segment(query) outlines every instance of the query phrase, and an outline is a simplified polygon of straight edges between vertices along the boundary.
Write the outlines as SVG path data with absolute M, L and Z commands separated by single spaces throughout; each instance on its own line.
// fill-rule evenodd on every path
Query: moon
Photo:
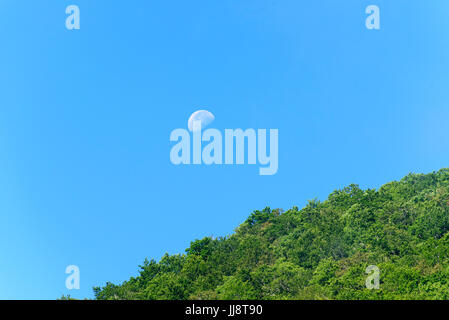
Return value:
M 188 127 L 189 131 L 193 132 L 193 127 L 194 121 L 201 121 L 201 129 L 205 128 L 207 126 L 212 123 L 215 119 L 215 116 L 210 112 L 206 110 L 198 110 L 193 113 L 190 117 L 188 121 Z

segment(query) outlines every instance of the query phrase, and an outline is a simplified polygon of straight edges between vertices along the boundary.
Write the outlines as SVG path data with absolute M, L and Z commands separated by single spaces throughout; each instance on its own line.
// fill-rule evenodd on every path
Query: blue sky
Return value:
M 197 237 L 228 235 L 255 209 L 301 207 L 311 198 L 324 199 L 332 191 L 354 182 L 366 187 L 376 187 L 412 172 L 428 172 L 449 166 L 449 3 L 445 0 L 369 0 L 281 0 L 204 1 L 2 0 L 0 4 L 0 187 L 0 299 L 55 299 L 66 293 L 78 298 L 93 297 L 92 288 L 107 281 L 120 282 L 138 274 L 137 267 L 146 257 L 159 259 L 165 252 L 180 253 Z M 273 176 L 259 176 L 257 166 L 175 166 L 170 163 L 170 132 L 176 128 L 186 128 L 189 115 L 199 109 L 207 109 L 217 117 L 212 126 L 218 128 L 279 128 L 279 172 Z M 80 266 L 82 290 L 70 291 L 65 288 L 65 267 L 72 264 Z M 65 8 L 71 4 L 79 5 L 81 12 L 81 30 L 69 31 L 65 28 Z M 366 30 L 365 25 L 365 8 L 373 3 L 381 8 L 381 30 Z

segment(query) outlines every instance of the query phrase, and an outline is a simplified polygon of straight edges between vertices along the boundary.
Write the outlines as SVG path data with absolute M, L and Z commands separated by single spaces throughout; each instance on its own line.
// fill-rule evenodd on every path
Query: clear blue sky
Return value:
M 328 0 L 156 1 L 138 0 L 120 1 L 92 0 L 0 0 L 0 299 L 55 299 L 66 293 L 76 297 L 93 297 L 91 288 L 109 281 L 120 282 L 138 274 L 137 267 L 146 257 L 159 259 L 165 252 L 180 253 L 197 237 L 228 235 L 255 209 L 301 207 L 310 199 L 317 197 L 322 200 L 332 191 L 352 183 L 374 188 L 412 172 L 428 172 L 449 166 L 449 2 L 445 0 Z M 221 128 L 279 128 L 279 170 L 276 176 L 258 176 L 258 166 L 175 166 L 170 163 L 170 132 L 176 128 L 186 128 L 189 115 L 199 108 L 210 110 L 216 117 L 213 127 Z M 81 8 L 81 31 L 68 31 L 65 27 L 65 7 L 75 3 Z M 381 31 L 366 30 L 364 9 L 372 3 L 381 8 Z M 81 291 L 68 291 L 65 287 L 65 268 L 73 263 L 81 269 Z

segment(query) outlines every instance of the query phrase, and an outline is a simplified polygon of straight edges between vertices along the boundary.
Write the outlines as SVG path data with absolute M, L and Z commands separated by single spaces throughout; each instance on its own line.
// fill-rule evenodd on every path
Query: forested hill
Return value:
M 166 255 L 158 262 L 145 260 L 139 271 L 140 275 L 119 285 L 108 283 L 103 287 L 94 288 L 96 299 L 449 299 L 449 168 L 429 174 L 410 174 L 398 182 L 391 182 L 376 190 L 362 190 L 356 184 L 334 192 L 323 202 L 311 201 L 301 210 L 295 207 L 287 211 L 266 209 L 253 212 L 246 221 L 237 228 L 234 234 L 219 239 L 206 238 L 192 242 L 184 254 Z M 368 276 L 365 271 L 369 265 L 376 265 L 380 271 L 380 289 L 367 289 L 365 283 Z

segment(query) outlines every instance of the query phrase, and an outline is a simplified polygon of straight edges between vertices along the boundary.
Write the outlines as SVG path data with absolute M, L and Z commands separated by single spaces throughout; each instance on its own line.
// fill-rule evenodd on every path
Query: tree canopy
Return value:
M 171 255 L 166 254 L 159 262 L 146 259 L 139 268 L 139 275 L 117 285 L 110 283 L 94 288 L 96 299 L 362 299 L 449 299 L 449 168 L 428 174 L 409 174 L 401 180 L 386 184 L 377 190 L 371 189 L 364 190 L 353 184 L 341 190 L 336 190 L 324 201 L 312 200 L 302 209 L 295 207 L 286 211 L 266 208 L 261 211 L 254 211 L 231 235 L 215 239 L 210 237 L 193 241 L 183 254 Z M 379 289 L 368 289 L 365 284 L 367 276 L 366 267 L 376 265 L 380 271 Z

